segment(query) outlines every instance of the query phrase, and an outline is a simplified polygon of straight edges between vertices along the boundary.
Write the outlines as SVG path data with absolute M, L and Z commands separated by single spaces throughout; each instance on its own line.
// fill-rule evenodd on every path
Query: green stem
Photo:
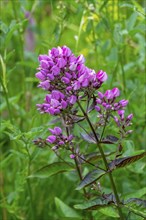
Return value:
M 105 157 L 104 152 L 100 144 L 99 145 L 99 141 L 95 131 L 90 120 L 88 116 L 88 113 L 87 115 L 79 101 L 77 103 L 85 117 L 93 133 L 98 147 L 104 162 L 104 164 L 106 168 L 107 172 L 108 170 L 108 164 L 106 159 L 106 155 Z M 110 172 L 108 172 L 109 177 L 113 191 L 116 199 L 117 207 L 119 214 L 121 220 L 125 220 L 124 219 L 120 205 L 120 201 L 117 191 L 113 178 L 112 173 Z
M 30 203 L 31 211 L 32 220 L 35 220 L 36 219 L 35 216 L 34 208 L 33 203 L 32 191 L 31 186 L 30 179 L 27 178 L 27 186 L 30 199 Z M 30 168 L 31 160 L 31 156 L 29 152 L 28 145 L 27 147 L 27 142 L 24 140 L 23 140 L 26 145 L 26 150 L 28 154 L 28 160 L 29 158 L 28 167 L 28 174 L 27 174 L 29 177 L 30 173 Z
M 78 162 L 76 158 L 74 158 L 75 163 L 79 177 L 82 182 L 83 179 L 82 174 L 80 168 L 78 164 Z M 88 198 L 87 193 L 85 188 L 83 188 L 83 190 L 85 198 Z
M 82 175 L 81 170 L 78 163 L 76 156 L 74 159 L 76 167 L 80 180 L 82 181 L 83 179 Z M 65 127 L 67 136 L 71 135 L 70 134 L 70 131 L 68 127 Z M 85 198 L 88 198 L 87 194 L 86 189 L 83 188 L 83 190 Z M 65 125 L 65 117 L 62 117 L 64 123 Z M 75 154 L 74 151 L 74 149 L 72 149 L 72 153 Z
M 82 158 L 80 155 L 73 153 L 77 156 L 82 160 L 92 166 L 94 166 L 94 167 L 99 169 L 105 171 L 104 169 L 90 162 L 83 158 Z
M 0 79 L 1 83 L 5 96 L 5 98 L 6 102 L 9 115 L 9 118 L 12 125 L 13 123 L 13 121 L 12 114 L 9 101 L 8 97 L 8 93 L 5 88 L 5 87 L 1 78 Z
M 84 23 L 84 10 L 83 13 L 80 24 L 78 34 L 76 41 L 75 50 L 77 52 L 80 38 L 82 27 Z

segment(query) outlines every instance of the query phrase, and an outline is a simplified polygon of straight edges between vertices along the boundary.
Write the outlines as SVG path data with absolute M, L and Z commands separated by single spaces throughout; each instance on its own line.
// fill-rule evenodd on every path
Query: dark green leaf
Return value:
M 94 170 L 88 173 L 84 178 L 76 189 L 77 190 L 79 190 L 91 184 L 99 179 L 105 174 L 106 174 L 106 172 L 102 170 L 96 170 L 98 169 Z
M 114 160 L 108 165 L 110 170 L 117 169 L 115 168 L 125 167 L 125 166 L 135 162 L 136 161 L 144 157 L 145 155 L 146 157 L 146 152 L 143 153 L 138 155 L 127 157 L 116 159 Z
M 137 198 L 131 198 L 129 199 L 125 202 L 126 204 L 133 203 L 137 204 L 138 206 L 142 206 L 146 208 L 146 200 L 141 199 Z
M 101 143 L 111 144 L 115 144 L 119 139 L 116 137 L 112 135 L 110 135 L 106 136 L 106 137 L 102 139 Z
M 38 170 L 34 173 L 27 177 L 30 178 L 35 178 L 33 177 L 42 178 L 47 178 L 58 173 L 64 172 L 68 171 L 73 170 L 72 164 L 70 164 L 70 165 L 64 162 L 54 162 L 54 163 L 47 165 Z
M 92 133 L 88 134 L 81 133 L 82 138 L 89 143 L 93 143 L 96 144 L 96 141 L 94 135 Z M 95 134 L 97 135 L 98 138 L 99 136 L 99 134 Z
M 87 161 L 92 161 L 97 160 L 102 158 L 101 154 L 97 152 L 92 152 L 94 153 L 91 153 L 84 155 L 84 157 L 86 160 Z M 106 152 L 105 155 L 107 157 L 115 153 L 116 152 Z
M 99 198 L 89 201 L 86 202 L 82 204 L 78 204 L 74 206 L 76 209 L 87 210 L 94 210 L 105 207 L 109 207 L 109 205 L 107 201 L 105 200 L 101 200 L 101 198 Z

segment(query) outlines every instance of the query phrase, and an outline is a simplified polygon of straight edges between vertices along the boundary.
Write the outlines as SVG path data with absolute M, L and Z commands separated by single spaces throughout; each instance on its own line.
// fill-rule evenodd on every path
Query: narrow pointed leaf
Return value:
M 85 133 L 81 133 L 81 137 L 86 141 L 89 143 L 93 143 L 96 144 L 97 143 L 93 134 L 92 133 L 86 134 Z M 97 132 L 96 134 L 97 138 L 99 138 L 99 134 Z
M 134 213 L 139 216 L 143 217 L 145 220 L 146 216 L 146 208 L 141 205 L 140 207 L 140 205 L 133 202 L 133 203 L 123 205 L 128 209 L 129 209 L 129 211 Z
M 88 134 L 81 133 L 81 137 L 86 141 L 89 143 L 93 143 L 96 144 L 96 142 L 95 138 Z
M 82 204 L 78 204 L 74 206 L 76 209 L 85 210 L 96 210 L 100 208 L 107 207 L 109 207 L 109 205 L 107 201 L 105 200 L 102 201 L 100 198 L 95 199 L 90 201 L 88 201 Z
M 110 170 L 116 169 L 117 168 L 124 167 L 132 163 L 133 163 L 138 160 L 144 157 L 145 155 L 146 157 L 146 152 L 143 153 L 138 155 L 127 157 L 116 159 L 114 160 L 108 165 Z
M 105 137 L 105 139 L 104 137 L 100 143 L 111 144 L 115 144 L 119 139 L 116 137 L 112 135 L 109 135 Z
M 87 161 L 92 161 L 97 160 L 102 158 L 101 154 L 97 152 L 94 152 L 84 155 L 84 157 L 86 160 Z M 116 152 L 106 152 L 105 155 L 107 157 L 115 153 Z
M 70 165 L 64 162 L 56 162 L 45 166 L 38 170 L 34 173 L 27 177 L 30 178 L 47 178 L 51 176 L 59 173 L 68 171 L 73 170 L 72 164 L 70 164 Z
M 137 198 L 131 198 L 127 200 L 126 203 L 127 204 L 131 203 L 135 203 L 136 205 L 141 206 L 145 208 L 146 208 L 146 200 L 141 199 Z
M 102 170 L 96 170 L 98 169 L 94 170 L 88 173 L 80 183 L 78 187 L 77 186 L 76 190 L 79 190 L 91 184 L 99 179 L 105 174 L 106 174 L 106 172 Z

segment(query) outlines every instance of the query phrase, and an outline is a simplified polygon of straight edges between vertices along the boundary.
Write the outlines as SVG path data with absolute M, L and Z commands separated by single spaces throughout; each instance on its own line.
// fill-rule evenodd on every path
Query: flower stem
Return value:
M 85 117 L 92 131 L 96 141 L 98 147 L 100 152 L 103 159 L 103 161 L 107 171 L 108 171 L 108 165 L 106 157 L 102 148 L 100 144 L 99 145 L 99 141 L 93 126 L 92 125 L 92 124 L 89 118 L 87 113 L 84 110 L 82 106 L 79 101 L 77 103 Z M 116 199 L 117 207 L 119 214 L 121 220 L 124 220 L 123 214 L 120 206 L 120 201 L 117 191 L 114 181 L 113 177 L 111 172 L 108 173 L 112 188 Z
M 74 159 L 76 167 L 80 180 L 82 181 L 83 179 L 81 170 L 79 166 L 77 158 L 75 157 Z M 67 136 L 69 136 L 70 132 L 70 129 L 67 127 L 65 127 Z M 87 193 L 85 189 L 83 189 L 84 194 L 85 198 L 88 198 Z M 62 118 L 65 125 L 66 123 L 65 124 L 65 119 L 63 116 Z M 74 154 L 74 149 L 72 149 L 72 153 Z

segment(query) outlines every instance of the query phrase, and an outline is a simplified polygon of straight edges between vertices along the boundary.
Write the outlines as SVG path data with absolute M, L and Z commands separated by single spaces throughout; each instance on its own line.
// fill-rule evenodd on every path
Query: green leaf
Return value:
M 114 30 L 114 35 L 113 33 L 115 43 L 118 44 L 122 44 L 123 40 L 122 36 L 120 30 L 121 32 L 121 24 L 116 24 Z
M 111 206 L 107 203 L 109 202 L 105 200 L 101 200 L 100 198 L 95 199 L 90 201 L 88 201 L 82 204 L 78 204 L 74 206 L 76 209 L 85 210 L 95 210 L 101 208 L 109 206 L 107 207 Z
M 108 165 L 110 170 L 112 170 L 118 168 L 124 167 L 132 163 L 133 163 L 138 160 L 146 156 L 146 152 L 143 153 L 138 155 L 127 157 L 116 159 L 114 160 Z
M 11 29 L 7 32 L 7 34 L 5 38 L 5 47 L 7 47 L 7 44 L 8 46 L 10 40 L 11 40 L 12 37 L 14 32 L 17 31 L 18 31 L 18 30 L 23 24 L 27 22 L 27 19 L 22 20 L 20 23 L 15 23 L 15 21 L 12 21 L 9 28 Z
M 47 178 L 51 176 L 59 173 L 68 171 L 73 170 L 72 164 L 70 164 L 72 163 L 68 164 L 64 162 L 54 162 L 54 163 L 47 165 L 41 168 L 34 173 L 27 177 L 30 178 Z
M 99 212 L 101 212 L 101 213 L 110 217 L 117 218 L 119 217 L 119 213 L 118 215 L 117 210 L 110 206 L 111 207 L 108 207 L 100 208 Z
M 127 28 L 127 30 L 130 31 L 132 30 L 136 22 L 137 16 L 138 16 L 137 12 L 134 12 L 130 17 L 127 22 L 127 26 L 126 24 Z
M 123 195 L 124 199 L 124 200 L 129 199 L 131 197 L 135 198 L 133 197 L 138 198 L 140 198 L 145 195 L 146 195 L 146 187 L 145 187 L 139 190 L 134 191 L 125 195 L 124 197 Z
M 18 103 L 19 99 L 20 99 L 20 97 L 21 97 L 22 93 L 20 93 L 16 96 L 9 98 L 9 101 L 13 107 L 15 104 Z M 5 109 L 7 108 L 7 103 L 5 102 L 2 103 L 0 107 L 0 112 L 2 112 Z M 5 85 L 6 86 L 6 85 Z M 6 87 L 5 88 L 6 88 Z
M 81 216 L 72 208 L 67 205 L 62 201 L 58 198 L 56 196 L 55 199 L 55 203 L 57 207 L 57 210 L 59 214 L 61 217 L 65 217 L 77 219 L 81 219 Z
M 105 174 L 106 174 L 106 172 L 102 170 L 96 170 L 98 169 L 94 170 L 88 173 L 80 183 L 78 187 L 77 186 L 76 190 L 79 190 L 91 184 L 99 179 Z
M 129 211 L 134 213 L 139 216 L 143 217 L 145 220 L 146 216 L 146 210 L 144 205 L 143 207 L 143 203 L 145 205 L 144 201 L 142 204 L 142 200 L 138 202 L 134 201 L 131 201 L 130 205 L 128 204 L 123 205 L 130 210 Z
M 0 29 L 5 35 L 7 33 L 8 29 L 7 25 L 3 22 L 1 20 L 0 22 Z

